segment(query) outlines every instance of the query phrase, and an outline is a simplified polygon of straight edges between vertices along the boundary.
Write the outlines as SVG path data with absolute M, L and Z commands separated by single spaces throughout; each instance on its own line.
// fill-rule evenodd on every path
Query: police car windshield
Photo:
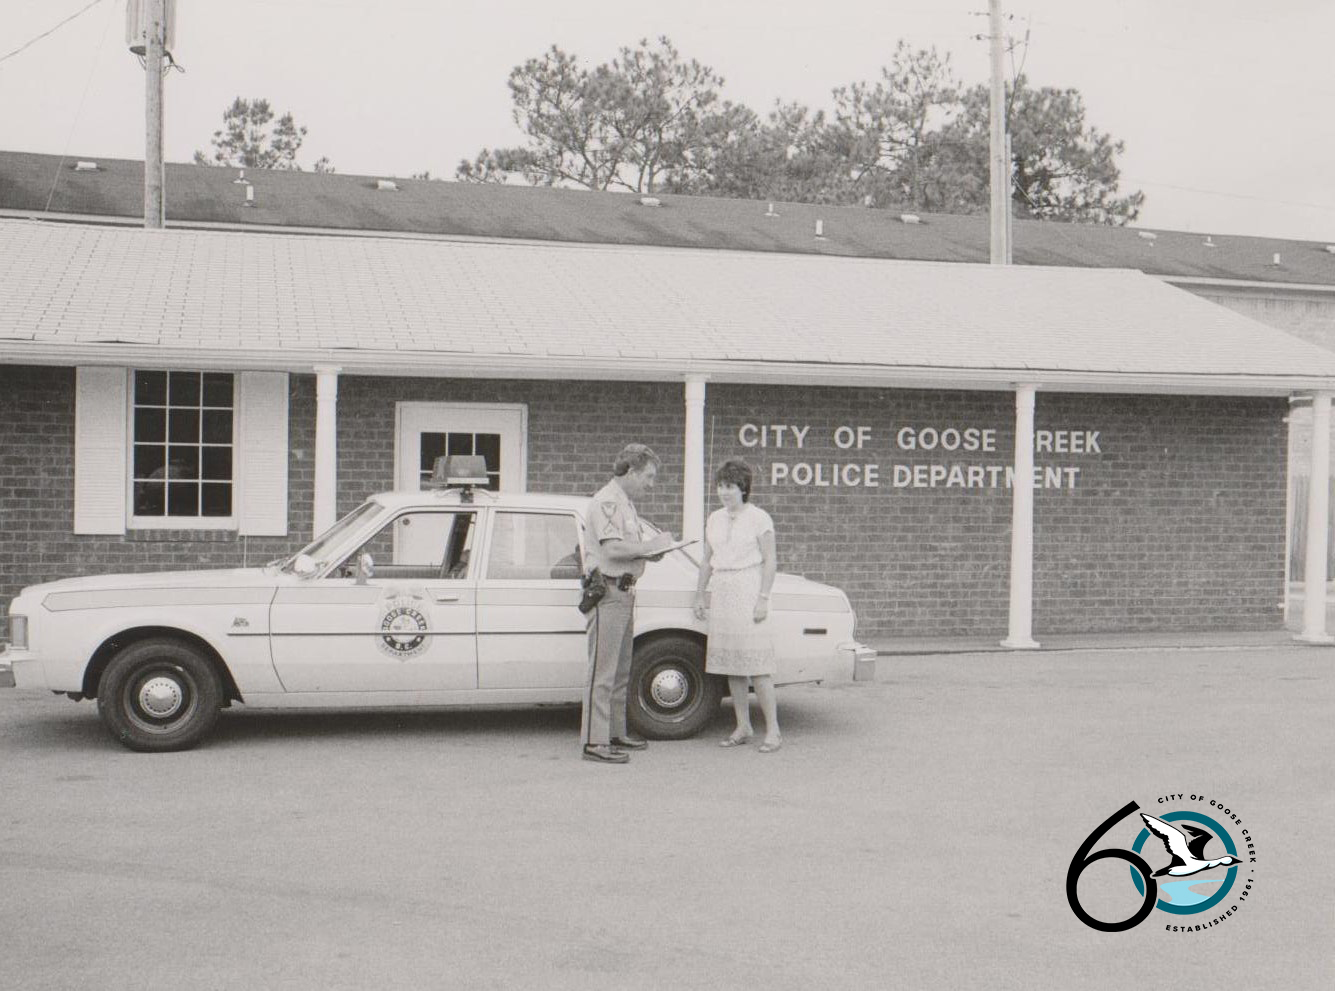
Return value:
M 325 560 L 331 548 L 341 543 L 344 537 L 352 530 L 357 528 L 370 517 L 382 511 L 384 507 L 374 500 L 369 500 L 344 517 L 309 544 L 282 562 L 281 571 L 291 572 L 293 563 L 303 554 L 317 562 Z

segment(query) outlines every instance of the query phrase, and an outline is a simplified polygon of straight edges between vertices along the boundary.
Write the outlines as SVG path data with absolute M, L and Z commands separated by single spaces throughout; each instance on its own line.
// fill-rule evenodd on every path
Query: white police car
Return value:
M 586 620 L 576 607 L 581 596 L 584 497 L 480 491 L 464 483 L 426 491 L 376 494 L 297 554 L 259 568 L 85 577 L 26 587 L 10 604 L 11 645 L 0 656 L 0 682 L 96 701 L 112 736 L 133 750 L 162 751 L 190 748 L 210 731 L 222 709 L 237 701 L 253 708 L 380 707 L 564 703 L 580 701 L 587 676 Z M 633 730 L 653 739 L 685 738 L 698 732 L 717 710 L 726 683 L 704 673 L 704 626 L 691 614 L 697 563 L 687 550 L 676 550 L 648 567 L 638 587 L 629 719 Z M 772 589 L 772 625 L 778 657 L 777 684 L 851 678 L 874 652 L 854 642 L 854 613 L 840 589 L 780 573 Z

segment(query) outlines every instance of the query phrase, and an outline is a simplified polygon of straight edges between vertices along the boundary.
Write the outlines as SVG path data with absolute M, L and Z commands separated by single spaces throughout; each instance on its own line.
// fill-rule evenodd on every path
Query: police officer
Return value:
M 584 759 L 606 763 L 627 763 L 627 750 L 645 750 L 647 742 L 629 735 L 626 722 L 633 633 L 634 583 L 643 572 L 645 559 L 657 559 L 673 541 L 671 534 L 663 533 L 649 541 L 642 541 L 634 500 L 650 491 L 658 471 L 659 458 L 644 444 L 628 444 L 616 458 L 612 478 L 591 500 L 586 511 L 589 552 L 588 568 L 598 567 L 606 578 L 607 594 L 590 613 L 588 632 L 588 679 L 583 701 L 581 740 Z

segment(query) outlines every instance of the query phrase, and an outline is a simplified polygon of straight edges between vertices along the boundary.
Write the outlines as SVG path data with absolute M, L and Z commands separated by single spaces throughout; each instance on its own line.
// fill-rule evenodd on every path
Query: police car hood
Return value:
M 229 588 L 250 587 L 276 584 L 272 570 L 255 568 L 111 574 L 65 579 L 24 588 L 22 595 L 41 595 L 57 592 L 157 588 L 169 589 L 192 588 Z

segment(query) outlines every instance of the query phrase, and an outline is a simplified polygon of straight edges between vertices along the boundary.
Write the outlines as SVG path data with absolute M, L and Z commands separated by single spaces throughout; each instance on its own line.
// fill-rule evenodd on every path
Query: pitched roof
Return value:
M 1144 275 L 1130 271 L 898 262 L 773 253 L 184 230 L 164 231 L 0 218 L 0 360 L 9 362 L 134 364 L 305 370 L 324 362 L 362 373 L 678 380 L 690 373 L 716 380 L 996 389 L 1027 380 L 1057 389 L 1274 394 L 1335 384 L 1335 355 Z
M 246 172 L 255 196 L 249 207 L 236 169 L 170 163 L 166 167 L 166 211 L 169 224 L 210 224 L 387 232 L 586 243 L 651 245 L 954 262 L 988 261 L 988 219 L 984 216 L 922 215 L 918 224 L 901 222 L 899 211 L 786 203 L 696 197 L 659 195 L 660 207 L 641 206 L 638 196 L 557 189 L 398 179 L 396 192 L 378 191 L 375 177 L 262 170 Z M 1335 255 L 1318 242 L 1235 236 L 1194 234 L 1050 222 L 1014 221 L 1014 260 L 1017 265 L 1135 269 L 1159 276 L 1335 286 Z M 128 222 L 143 216 L 143 167 L 140 161 L 97 159 L 98 171 L 75 171 L 75 158 L 0 151 L 0 211 L 125 218 Z M 817 219 L 822 222 L 823 239 L 815 236 Z

